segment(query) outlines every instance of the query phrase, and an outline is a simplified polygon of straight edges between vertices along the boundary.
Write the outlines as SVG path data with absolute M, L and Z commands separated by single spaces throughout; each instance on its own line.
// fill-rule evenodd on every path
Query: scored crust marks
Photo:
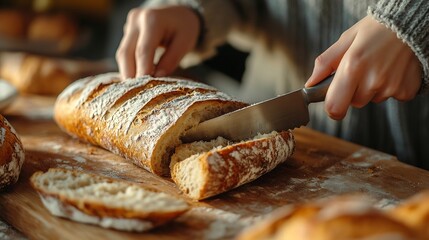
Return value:
M 166 78 L 150 78 L 149 76 L 145 76 L 136 80 L 131 79 L 123 82 L 117 82 L 110 85 L 106 88 L 104 92 L 89 102 L 87 107 L 92 110 L 92 118 L 103 117 L 110 112 L 114 111 L 116 109 L 115 107 L 122 98 L 131 92 L 136 91 L 141 92 L 137 94 L 140 94 L 156 86 L 162 84 L 176 84 L 183 87 L 199 88 L 203 88 L 207 89 L 214 90 L 209 88 L 205 85 L 197 82 L 190 84 L 184 80 L 179 81 Z M 129 101 L 131 99 L 125 99 L 125 101 Z
M 162 139 L 164 134 L 166 134 L 168 129 L 175 124 L 180 117 L 184 115 L 187 110 L 193 105 L 199 102 L 218 101 L 227 101 L 232 99 L 225 94 L 218 92 L 212 93 L 214 92 L 203 93 L 195 92 L 190 95 L 181 96 L 163 104 L 163 105 L 156 109 L 150 114 L 146 115 L 145 121 L 147 125 L 145 131 L 135 131 L 133 135 L 129 138 L 129 141 L 123 145 L 130 146 L 136 145 L 137 142 L 141 142 L 146 143 L 141 145 L 141 148 L 146 149 L 143 152 L 153 153 L 157 144 L 159 143 L 159 139 Z
M 90 76 L 85 78 L 84 78 L 74 82 L 67 87 L 60 95 L 59 93 L 58 99 L 63 99 L 67 101 L 69 101 L 73 95 L 80 91 L 85 87 L 87 83 L 91 82 L 94 78 L 94 76 Z
M 88 107 L 92 110 L 91 114 L 91 118 L 99 118 L 104 116 L 116 103 L 122 96 L 128 92 L 132 91 L 146 85 L 151 79 L 145 79 L 140 81 L 135 81 L 131 80 L 123 83 L 120 82 L 109 85 L 105 91 L 100 95 L 96 97 L 89 102 L 88 103 Z
M 108 128 L 112 129 L 116 127 L 117 131 L 124 129 L 126 133 L 138 114 L 149 103 L 157 98 L 162 100 L 163 94 L 172 93 L 177 97 L 181 94 L 188 94 L 191 90 L 200 91 L 216 91 L 216 89 L 202 83 L 184 80 L 167 78 L 153 78 L 146 76 L 121 82 L 117 74 L 109 73 L 100 76 L 96 78 L 90 77 L 81 80 L 74 84 L 70 89 L 66 89 L 67 93 L 62 94 L 61 98 L 69 98 L 74 93 L 81 90 L 78 100 L 76 100 L 76 106 L 80 108 L 85 105 L 85 109 L 90 109 L 90 117 L 95 119 L 106 116 L 105 121 L 109 122 Z M 118 107 L 114 108 L 119 99 L 133 90 L 141 91 L 126 101 Z M 100 95 L 89 101 L 90 96 L 104 85 L 108 85 Z
M 153 109 L 148 105 L 152 102 L 161 101 L 168 101 L 170 97 L 169 96 L 177 97 L 180 95 L 189 93 L 191 89 L 192 90 L 203 89 L 197 86 L 192 86 L 186 85 L 182 83 L 172 84 L 168 83 L 168 84 L 157 85 L 149 89 L 141 91 L 133 97 L 129 99 L 123 104 L 112 114 L 105 119 L 109 123 L 107 128 L 112 129 L 116 128 L 117 133 L 122 130 L 126 134 L 129 130 L 131 125 L 134 121 L 139 113 L 140 117 L 143 109 L 147 114 Z M 151 106 L 154 107 L 156 103 Z
M 116 74 L 114 74 L 108 73 L 110 74 L 105 74 L 92 79 L 84 85 L 79 98 L 76 103 L 77 107 L 81 107 L 83 103 L 87 101 L 90 96 L 99 88 L 104 85 L 111 84 L 117 82 L 121 81 L 120 80 Z

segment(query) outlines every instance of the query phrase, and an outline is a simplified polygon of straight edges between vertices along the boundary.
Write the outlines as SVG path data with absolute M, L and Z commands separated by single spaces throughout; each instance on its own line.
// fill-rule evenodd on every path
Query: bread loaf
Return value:
M 43 42 L 52 44 L 57 46 L 57 51 L 60 53 L 65 53 L 71 50 L 76 43 L 79 32 L 79 28 L 77 22 L 73 17 L 63 13 L 54 13 L 52 14 L 39 14 L 34 17 L 30 23 L 28 27 L 27 37 L 29 41 L 38 42 Z
M 341 196 L 328 200 L 303 204 L 281 208 L 273 213 L 263 221 L 244 230 L 238 237 L 239 240 L 289 239 L 292 240 L 326 240 L 349 239 L 357 240 L 380 239 L 422 240 L 427 239 L 401 222 L 390 217 L 384 212 L 373 207 L 368 199 L 360 197 Z
M 262 135 L 258 135 L 253 139 L 236 143 L 232 143 L 225 139 L 219 138 L 210 142 L 196 142 L 188 144 L 183 144 L 177 147 L 175 153 L 172 157 L 171 166 L 171 172 L 172 178 L 182 191 L 192 198 L 198 200 L 210 197 L 234 188 L 254 180 L 273 169 L 279 164 L 285 161 L 294 152 L 294 139 L 291 131 L 278 132 Z
M 67 132 L 81 139 L 102 147 L 131 160 L 136 164 L 156 174 L 166 176 L 170 175 L 170 159 L 175 147 L 181 144 L 180 136 L 188 129 L 202 121 L 237 109 L 247 105 L 235 100 L 223 93 L 204 84 L 188 80 L 169 78 L 155 78 L 148 76 L 122 81 L 117 73 L 106 73 L 77 81 L 68 87 L 57 99 L 54 110 L 54 116 L 57 123 Z
M 22 144 L 18 135 L 14 129 L 4 117 L 0 115 L 0 190 L 14 183 L 18 180 L 25 157 L 25 155 Z
M 67 72 L 65 68 L 61 65 L 61 61 L 36 55 L 21 53 L 10 53 L 4 52 L 0 54 L 0 77 L 11 83 L 13 85 L 22 93 L 53 95 L 57 95 L 69 85 L 74 79 L 72 75 Z
M 25 12 L 19 10 L 13 9 L 6 9 L 2 8 L 4 9 L 0 9 L 0 36 L 2 39 L 13 40 L 18 40 L 22 39 L 26 37 L 27 26 L 29 21 L 29 18 Z
M 33 188 L 38 192 L 43 203 L 51 214 L 80 222 L 98 225 L 102 227 L 128 231 L 145 231 L 157 226 L 167 223 L 187 211 L 189 207 L 187 203 L 183 200 L 170 195 L 145 188 L 139 185 L 108 177 L 76 171 L 51 168 L 46 173 L 38 172 L 34 173 L 30 180 Z
M 49 48 L 51 53 L 63 54 L 68 52 L 74 48 L 77 44 L 79 33 L 79 25 L 76 18 L 64 13 L 37 13 L 21 9 L 0 9 L 0 36 L 5 42 L 4 44 L 13 50 L 20 50 L 27 49 L 38 52 L 47 50 L 44 48 Z M 39 46 L 43 49 L 35 49 Z
M 116 73 L 109 73 L 83 79 L 71 85 L 59 96 L 55 105 L 54 115 L 57 122 L 68 133 L 93 144 L 98 145 L 132 160 L 136 164 L 156 174 L 166 176 L 171 175 L 174 181 L 183 192 L 193 199 L 200 200 L 219 194 L 254 180 L 271 170 L 290 156 L 294 149 L 294 139 L 291 131 L 287 131 L 256 136 L 255 138 L 236 143 L 221 138 L 208 142 L 196 142 L 183 145 L 179 137 L 188 129 L 205 120 L 245 106 L 245 103 L 239 102 L 209 86 L 188 80 L 169 78 L 154 78 L 149 76 L 121 81 Z

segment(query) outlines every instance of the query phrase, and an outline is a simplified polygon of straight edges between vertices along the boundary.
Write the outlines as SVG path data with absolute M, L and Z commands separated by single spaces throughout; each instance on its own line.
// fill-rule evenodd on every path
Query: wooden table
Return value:
M 26 159 L 19 182 L 8 190 L 0 193 L 0 218 L 19 230 L 26 236 L 32 239 L 142 239 L 217 239 L 232 239 L 245 227 L 257 221 L 280 206 L 347 193 L 365 193 L 372 197 L 378 207 L 388 207 L 424 189 L 429 189 L 429 172 L 399 162 L 395 157 L 319 133 L 304 127 L 293 131 L 296 138 L 296 151 L 290 160 L 264 176 L 253 182 L 226 193 L 202 202 L 193 202 L 188 199 L 193 207 L 190 211 L 171 223 L 146 233 L 127 233 L 74 222 L 51 216 L 43 206 L 34 190 L 29 186 L 28 179 L 37 170 L 46 170 L 51 167 L 57 167 L 81 170 L 123 179 L 154 187 L 171 194 L 185 198 L 170 179 L 161 178 L 139 168 L 122 158 L 102 149 L 76 140 L 63 133 L 51 119 L 53 99 L 28 97 L 19 99 L 5 115 L 20 135 L 26 151 Z

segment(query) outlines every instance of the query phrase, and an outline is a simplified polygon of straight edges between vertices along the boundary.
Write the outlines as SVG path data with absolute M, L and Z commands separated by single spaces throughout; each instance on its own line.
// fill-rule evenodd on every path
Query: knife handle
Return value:
M 306 96 L 307 102 L 308 103 L 312 103 L 324 101 L 326 96 L 327 91 L 335 75 L 334 73 L 329 76 L 320 82 L 316 85 L 312 87 L 307 88 L 303 88 L 303 91 Z

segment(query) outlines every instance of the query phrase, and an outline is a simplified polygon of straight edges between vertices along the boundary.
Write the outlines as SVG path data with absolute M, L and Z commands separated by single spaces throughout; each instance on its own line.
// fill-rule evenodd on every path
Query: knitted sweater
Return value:
M 216 46 L 228 42 L 239 49 L 250 52 L 247 60 L 240 93 L 237 97 L 249 102 L 254 102 L 269 98 L 302 87 L 312 71 L 315 58 L 337 40 L 344 31 L 368 14 L 395 32 L 415 52 L 423 67 L 422 90 L 426 91 L 429 81 L 429 1 L 423 0 L 250 0 L 150 0 L 145 5 L 182 4 L 189 5 L 200 10 L 204 18 L 207 31 L 203 42 L 191 53 L 186 56 L 181 63 L 185 67 L 194 64 L 216 53 Z M 426 122 L 429 115 L 429 96 L 421 95 L 412 101 L 405 103 L 401 103 L 391 99 L 381 104 L 370 104 L 361 109 L 350 108 L 344 120 L 336 121 L 329 119 L 324 111 L 323 103 L 310 104 L 311 116 L 309 126 L 320 131 L 363 145 L 397 155 L 400 160 L 423 167 L 429 168 L 429 161 L 422 161 L 429 158 L 429 149 L 423 145 L 429 138 L 429 128 Z

